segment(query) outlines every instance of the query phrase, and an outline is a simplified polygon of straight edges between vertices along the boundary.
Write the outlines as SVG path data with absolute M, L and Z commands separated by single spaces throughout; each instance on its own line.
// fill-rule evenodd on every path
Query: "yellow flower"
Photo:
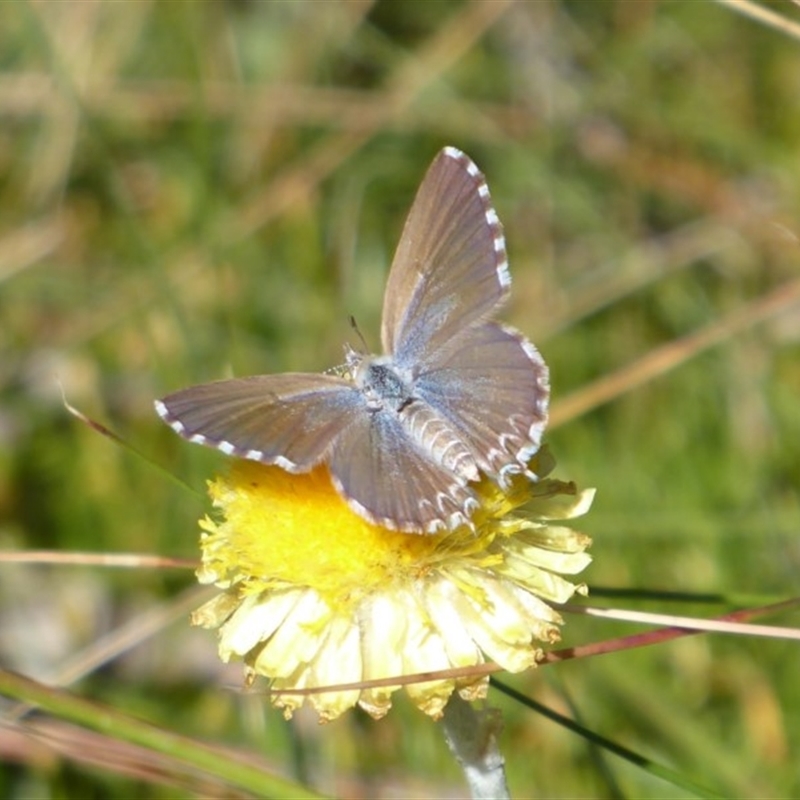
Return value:
M 229 475 L 209 482 L 210 494 L 222 520 L 202 519 L 202 564 L 197 577 L 225 590 L 192 615 L 194 624 L 219 629 L 221 659 L 243 658 L 248 684 L 261 675 L 271 680 L 272 702 L 289 716 L 307 700 L 324 720 L 334 719 L 356 703 L 377 719 L 388 713 L 392 696 L 407 675 L 473 667 L 489 660 L 514 673 L 535 665 L 542 655 L 537 640 L 551 644 L 559 639 L 560 616 L 547 602 L 562 603 L 585 588 L 560 576 L 579 573 L 589 562 L 588 537 L 556 523 L 586 513 L 593 499 L 593 490 L 578 492 L 573 484 L 545 478 L 534 483 L 519 475 L 506 490 L 485 479 L 477 488 L 481 506 L 474 516 L 475 532 L 466 528 L 435 535 L 417 535 L 388 530 L 358 517 L 336 493 L 324 466 L 299 476 L 251 461 L 235 461 Z M 454 676 L 405 685 L 409 697 L 427 714 L 438 718 L 454 689 L 469 701 L 486 695 L 487 675 Z M 398 678 L 398 684 L 299 695 L 289 691 Z M 537 475 L 547 475 L 555 464 L 545 448 L 529 464 Z M 524 504 L 524 513 L 512 513 Z

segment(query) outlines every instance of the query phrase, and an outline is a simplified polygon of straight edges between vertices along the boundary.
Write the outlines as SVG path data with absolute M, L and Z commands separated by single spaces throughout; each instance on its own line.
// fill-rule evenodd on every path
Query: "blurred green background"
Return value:
M 595 508 L 579 527 L 594 538 L 590 602 L 605 604 L 600 588 L 720 594 L 735 602 L 765 603 L 798 593 L 800 555 L 800 271 L 800 40 L 714 3 L 636 0 L 257 2 L 21 2 L 0 4 L 0 548 L 7 552 L 43 549 L 197 557 L 197 519 L 208 510 L 203 482 L 225 464 L 221 455 L 181 442 L 152 412 L 152 399 L 199 380 L 283 370 L 319 370 L 341 363 L 350 314 L 376 350 L 383 285 L 405 214 L 431 158 L 447 143 L 465 150 L 484 171 L 505 229 L 515 287 L 504 317 L 534 340 L 551 366 L 554 422 L 548 437 L 561 477 L 599 488 Z M 352 797 L 463 797 L 463 784 L 436 725 L 398 698 L 389 718 L 376 723 L 355 712 L 319 729 L 311 715 L 288 724 L 261 699 L 239 695 L 240 667 L 219 665 L 214 634 L 189 628 L 178 598 L 195 583 L 189 570 L 0 564 L 0 665 L 45 680 L 105 636 L 131 631 L 128 650 L 71 688 L 193 738 L 252 752 L 270 767 L 328 794 Z M 711 635 L 505 677 L 515 687 L 727 797 L 788 797 L 800 794 L 800 689 L 797 644 Z M 515 797 L 682 797 L 686 793 L 589 746 L 578 737 L 493 693 L 507 720 L 501 743 Z M 175 797 L 165 777 L 106 756 L 88 764 L 88 747 L 60 756 L 52 727 L 38 738 L 0 729 L 0 793 L 5 797 Z M 569 616 L 563 635 L 567 645 L 609 638 L 638 628 Z M 710 616 L 730 606 L 624 598 L 612 604 Z M 62 407 L 60 383 L 70 403 L 117 431 L 143 458 L 80 424 Z M 800 8 L 785 2 L 769 6 L 800 26 Z M 148 459 L 189 483 L 198 494 L 181 489 Z

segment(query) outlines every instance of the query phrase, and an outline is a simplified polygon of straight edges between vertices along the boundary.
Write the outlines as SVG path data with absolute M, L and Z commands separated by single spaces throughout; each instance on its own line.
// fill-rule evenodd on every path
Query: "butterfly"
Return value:
M 191 442 L 214 447 L 226 454 L 303 473 L 325 463 L 336 490 L 357 514 L 373 523 L 404 532 L 434 533 L 472 525 L 471 517 L 479 506 L 473 486 L 483 474 L 505 487 L 513 474 L 528 473 L 527 462 L 539 448 L 548 415 L 549 369 L 534 345 L 517 331 L 490 319 L 509 295 L 510 283 L 504 235 L 483 176 L 471 159 L 454 147 L 445 147 L 435 158 L 420 186 L 408 216 L 392 264 L 384 296 L 381 336 L 384 355 L 370 355 L 346 347 L 346 363 L 338 373 L 289 373 L 225 380 L 189 387 L 154 402 L 158 414 L 174 431 Z

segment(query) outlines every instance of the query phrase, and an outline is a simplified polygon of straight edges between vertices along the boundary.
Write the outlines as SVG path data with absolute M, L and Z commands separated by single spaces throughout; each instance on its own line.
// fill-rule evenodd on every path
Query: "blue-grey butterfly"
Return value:
M 522 334 L 489 319 L 508 296 L 510 284 L 504 236 L 483 175 L 466 155 L 449 146 L 438 154 L 421 184 L 408 216 L 391 268 L 384 297 L 381 336 L 384 354 L 375 357 L 346 348 L 346 363 L 339 374 L 288 373 L 219 381 L 178 391 L 155 403 L 158 414 L 182 437 L 232 455 L 303 473 L 324 462 L 338 492 L 362 518 L 398 530 L 426 534 L 470 524 L 478 503 L 472 486 L 484 474 L 504 486 L 512 474 L 527 473 L 527 462 L 538 449 L 547 418 L 549 388 L 547 367 L 535 347 Z

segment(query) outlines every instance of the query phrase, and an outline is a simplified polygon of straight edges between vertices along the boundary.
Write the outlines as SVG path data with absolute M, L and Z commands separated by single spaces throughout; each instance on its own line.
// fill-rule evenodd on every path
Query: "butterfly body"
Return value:
M 382 330 L 383 355 L 365 355 L 348 348 L 343 375 L 292 373 L 221 381 L 183 389 L 155 403 L 159 415 L 183 438 L 238 456 L 280 466 L 290 472 L 305 472 L 325 462 L 335 487 L 356 512 L 372 522 L 408 532 L 431 533 L 469 524 L 478 503 L 470 485 L 484 474 L 503 484 L 511 474 L 526 472 L 528 459 L 537 451 L 546 421 L 549 392 L 547 368 L 535 347 L 518 332 L 489 319 L 507 296 L 510 284 L 501 227 L 482 176 L 471 160 L 454 148 L 445 148 L 431 166 L 414 201 L 391 269 L 384 299 Z
M 390 357 L 384 356 L 366 356 L 350 365 L 355 385 L 364 396 L 371 411 L 390 410 L 399 413 L 413 400 L 412 386 L 409 375 L 403 375 L 394 366 Z

